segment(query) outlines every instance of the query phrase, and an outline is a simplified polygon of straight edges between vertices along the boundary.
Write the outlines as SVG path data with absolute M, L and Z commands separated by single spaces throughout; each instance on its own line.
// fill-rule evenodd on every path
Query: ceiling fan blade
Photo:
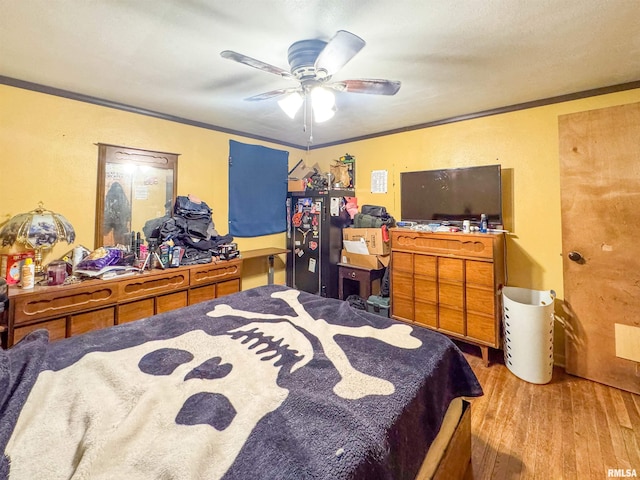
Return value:
M 243 99 L 246 101 L 257 101 L 266 100 L 275 97 L 295 92 L 300 90 L 300 88 L 288 88 L 284 89 L 279 89 L 259 94 Z
M 364 40 L 348 31 L 340 30 L 334 36 L 326 45 L 319 54 L 315 62 L 315 67 L 316 71 L 325 71 L 327 76 L 331 76 L 339 70 L 355 56 L 366 44 Z
M 223 58 L 235 61 L 269 73 L 275 74 L 287 78 L 291 78 L 293 77 L 291 73 L 283 69 L 263 62 L 230 50 L 226 50 L 219 53 Z
M 326 84 L 326 86 L 342 92 L 381 95 L 395 95 L 399 90 L 401 86 L 401 82 L 381 79 L 352 79 Z

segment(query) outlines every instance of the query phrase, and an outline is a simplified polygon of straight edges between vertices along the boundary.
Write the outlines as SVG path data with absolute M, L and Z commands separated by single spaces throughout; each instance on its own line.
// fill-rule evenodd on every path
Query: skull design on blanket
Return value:
M 388 395 L 394 392 L 393 384 L 385 380 L 355 370 L 344 352 L 333 338 L 338 335 L 373 338 L 397 347 L 410 349 L 419 348 L 422 344 L 420 340 L 411 336 L 412 327 L 402 324 L 396 324 L 384 329 L 378 329 L 368 326 L 354 327 L 330 324 L 325 319 L 314 319 L 298 300 L 299 291 L 289 290 L 288 291 L 272 293 L 272 297 L 281 299 L 290 305 L 297 315 L 292 316 L 284 315 L 264 314 L 233 309 L 227 305 L 220 305 L 206 315 L 214 317 L 233 315 L 254 319 L 269 320 L 283 320 L 277 324 L 255 323 L 247 326 L 262 330 L 275 337 L 279 329 L 287 325 L 293 325 L 295 334 L 286 339 L 297 338 L 293 343 L 299 351 L 311 353 L 303 355 L 303 362 L 299 367 L 310 361 L 314 350 L 302 331 L 315 336 L 322 345 L 325 355 L 331 360 L 341 377 L 341 381 L 334 387 L 334 392 L 339 396 L 349 399 L 356 399 L 368 395 Z
M 157 340 L 111 352 L 92 351 L 59 372 L 47 370 L 41 373 L 22 412 L 6 450 L 11 460 L 11 478 L 90 478 L 94 479 L 191 478 L 220 479 L 234 461 L 251 432 L 261 419 L 279 408 L 288 396 L 288 390 L 278 385 L 278 377 L 284 365 L 292 372 L 307 365 L 315 356 L 310 337 L 314 337 L 339 374 L 340 380 L 334 387 L 335 394 L 346 399 L 356 399 L 368 395 L 391 395 L 395 388 L 391 382 L 356 370 L 334 338 L 338 335 L 372 338 L 403 349 L 418 349 L 422 342 L 411 335 L 411 326 L 397 324 L 381 329 L 365 326 L 336 325 L 312 317 L 299 301 L 297 290 L 286 290 L 271 294 L 290 306 L 296 315 L 280 315 L 239 310 L 220 303 L 206 315 L 210 317 L 236 316 L 253 321 L 220 335 L 211 335 L 201 330 L 195 330 L 167 340 Z M 37 432 L 24 426 L 35 422 L 42 427 Z M 45 470 L 35 470 L 36 464 L 45 466 Z

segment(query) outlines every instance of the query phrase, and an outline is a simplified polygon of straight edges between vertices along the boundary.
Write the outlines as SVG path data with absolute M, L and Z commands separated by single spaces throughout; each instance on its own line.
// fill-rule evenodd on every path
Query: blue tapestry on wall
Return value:
M 286 204 L 288 169 L 288 152 L 255 145 L 244 144 L 230 139 L 229 160 L 229 233 L 234 237 L 252 237 L 284 232 L 286 228 Z

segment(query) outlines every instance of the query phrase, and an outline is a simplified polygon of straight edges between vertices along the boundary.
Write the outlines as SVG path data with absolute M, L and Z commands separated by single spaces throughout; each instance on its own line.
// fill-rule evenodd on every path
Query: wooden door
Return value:
M 639 103 L 559 116 L 560 164 L 564 283 L 567 321 L 566 334 L 566 369 L 569 373 L 640 394 L 640 108 Z

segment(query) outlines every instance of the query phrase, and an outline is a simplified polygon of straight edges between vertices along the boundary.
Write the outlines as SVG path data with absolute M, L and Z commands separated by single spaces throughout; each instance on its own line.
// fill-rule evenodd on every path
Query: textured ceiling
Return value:
M 311 148 L 328 144 L 538 100 L 640 81 L 640 0 L 307 0 L 29 0 L 0 0 L 0 82 L 12 84 L 27 82 L 174 117 L 288 145 L 307 147 L 313 133 Z M 338 92 L 336 117 L 303 132 L 303 119 L 290 120 L 278 107 L 275 99 L 247 103 L 244 98 L 275 89 L 295 86 L 296 82 L 221 58 L 220 51 L 230 49 L 287 70 L 287 49 L 294 41 L 311 38 L 329 40 L 337 30 L 348 30 L 363 38 L 368 44 L 332 79 L 385 78 L 403 82 L 396 96 L 378 96 Z

